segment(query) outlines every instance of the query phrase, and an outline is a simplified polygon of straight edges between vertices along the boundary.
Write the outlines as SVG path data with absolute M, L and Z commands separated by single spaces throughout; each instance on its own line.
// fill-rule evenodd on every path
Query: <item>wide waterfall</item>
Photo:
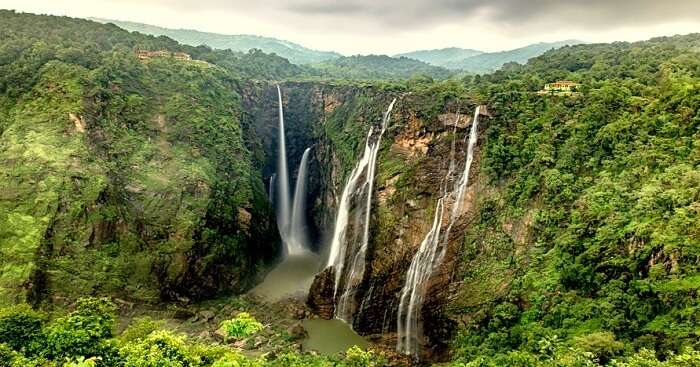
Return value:
M 335 316 L 340 319 L 352 324 L 354 294 L 358 284 L 364 275 L 365 263 L 365 257 L 369 240 L 369 227 L 376 161 L 383 135 L 396 99 L 394 99 L 385 112 L 379 130 L 375 131 L 374 126 L 369 128 L 363 153 L 359 161 L 352 171 L 348 180 L 343 190 L 337 214 L 331 248 L 327 266 L 333 266 L 335 273 L 335 294 L 342 288 L 342 292 L 336 302 Z M 348 230 L 351 200 L 358 200 L 353 209 L 353 236 L 348 239 Z M 350 265 L 346 270 L 345 261 L 348 251 L 352 257 Z M 340 287 L 341 280 L 345 285 Z
M 454 141 L 453 139 L 449 168 L 442 189 L 442 197 L 438 200 L 432 225 L 430 230 L 422 241 L 416 254 L 413 258 L 406 276 L 406 281 L 401 293 L 397 319 L 398 325 L 398 331 L 397 350 L 408 355 L 418 356 L 419 350 L 419 342 L 422 335 L 419 320 L 421 310 L 426 290 L 425 285 L 444 258 L 452 227 L 455 221 L 462 213 L 465 191 L 469 181 L 469 176 L 473 158 L 474 149 L 478 139 L 478 118 L 481 110 L 477 107 L 475 111 L 472 125 L 470 130 L 465 167 L 452 192 L 447 191 L 448 184 L 454 173 Z M 452 198 L 452 206 L 445 231 L 442 232 L 446 203 Z M 458 114 L 455 128 L 460 118 Z
M 304 252 L 308 243 L 308 239 L 306 225 L 306 186 L 308 166 L 311 148 L 307 148 L 304 152 L 298 170 L 294 195 L 290 229 L 286 241 L 289 254 L 298 254 Z

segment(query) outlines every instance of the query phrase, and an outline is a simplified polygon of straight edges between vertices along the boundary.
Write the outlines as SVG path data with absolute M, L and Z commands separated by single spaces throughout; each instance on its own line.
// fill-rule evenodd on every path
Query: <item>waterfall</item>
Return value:
M 303 154 L 298 170 L 293 202 L 291 221 L 291 226 L 288 234 L 287 243 L 288 254 L 298 254 L 303 253 L 307 245 L 308 241 L 306 233 L 306 214 L 305 210 L 306 196 L 306 190 L 307 170 L 311 148 L 307 148 Z
M 284 122 L 282 95 L 279 85 L 277 86 L 278 98 L 278 112 L 279 118 L 278 135 L 278 159 L 277 163 L 278 167 L 276 180 L 277 184 L 277 221 L 280 234 L 283 240 L 286 238 L 289 231 L 290 208 L 288 172 L 287 165 L 286 148 Z M 289 255 L 290 252 L 285 241 L 285 247 Z
M 369 237 L 369 227 L 374 179 L 377 157 L 383 135 L 396 99 L 394 99 L 384 114 L 379 131 L 375 132 L 374 126 L 370 127 L 362 156 L 352 171 L 342 193 L 338 209 L 327 267 L 334 266 L 335 274 L 335 284 L 334 295 L 338 293 L 341 282 L 344 278 L 344 286 L 336 304 L 335 316 L 351 324 L 353 312 L 351 303 L 358 284 L 364 275 L 365 259 Z M 351 199 L 359 200 L 353 209 L 353 238 L 347 238 L 351 203 Z M 348 251 L 352 257 L 350 267 L 346 270 L 345 261 Z M 359 230 L 360 226 L 362 228 L 361 237 Z
M 454 139 L 451 148 L 449 169 L 445 179 L 442 196 L 437 203 L 431 228 L 421 243 L 417 252 L 413 258 L 406 276 L 406 281 L 400 295 L 400 301 L 397 320 L 398 324 L 398 331 L 397 350 L 408 355 L 418 356 L 419 350 L 419 340 L 422 334 L 419 318 L 426 290 L 425 285 L 444 258 L 451 230 L 455 221 L 462 213 L 465 191 L 468 184 L 474 149 L 478 139 L 478 119 L 481 108 L 477 107 L 475 111 L 472 125 L 470 130 L 466 161 L 464 169 L 452 192 L 447 193 L 447 183 L 451 178 L 454 172 Z M 445 212 L 446 198 L 454 199 L 445 231 L 441 234 Z M 459 118 L 458 113 L 455 128 Z
M 268 190 L 268 198 L 271 204 L 272 203 L 274 206 L 274 194 L 275 194 L 274 190 L 274 186 L 276 175 L 276 173 L 273 173 L 270 177 L 269 181 Z
M 305 220 L 306 182 L 310 148 L 305 150 L 300 163 L 295 188 L 293 207 L 290 208 L 289 184 L 286 151 L 283 105 L 281 91 L 279 85 L 277 86 L 278 98 L 279 130 L 277 171 L 270 179 L 270 200 L 276 204 L 278 229 L 284 245 L 286 255 L 298 255 L 304 253 L 307 245 L 306 225 Z M 277 191 L 273 190 L 275 181 L 277 185 Z

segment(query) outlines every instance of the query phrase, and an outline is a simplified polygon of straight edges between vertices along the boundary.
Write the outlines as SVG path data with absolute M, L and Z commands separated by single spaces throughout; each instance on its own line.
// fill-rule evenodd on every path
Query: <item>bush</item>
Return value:
M 83 356 L 85 357 L 106 356 L 114 355 L 116 352 L 113 346 L 104 340 L 112 337 L 116 308 L 108 299 L 84 298 L 78 301 L 76 310 L 65 317 L 59 318 L 48 327 L 45 333 L 45 356 L 54 359 Z
M 223 321 L 220 325 L 220 330 L 222 330 L 226 339 L 231 338 L 238 340 L 248 337 L 258 332 L 264 328 L 264 326 L 248 313 L 242 311 L 236 318 Z
M 141 340 L 146 338 L 150 334 L 155 331 L 160 329 L 162 322 L 152 320 L 150 317 L 144 317 L 142 318 L 133 320 L 129 325 L 122 333 L 119 337 L 120 342 L 125 343 Z
M 262 363 L 257 361 L 253 361 L 249 360 L 244 356 L 239 353 L 228 353 L 216 361 L 211 367 L 262 367 Z
M 383 358 L 377 357 L 374 352 L 370 350 L 364 351 L 357 346 L 353 346 L 347 350 L 346 354 L 346 358 L 345 365 L 349 367 L 376 367 L 384 365 Z
M 160 331 L 151 332 L 147 338 L 126 344 L 119 350 L 124 362 L 124 367 L 153 367 L 172 366 L 176 367 L 183 366 L 195 366 L 199 365 L 199 359 L 191 355 L 185 342 L 185 336 L 179 336 L 167 331 Z
M 594 355 L 604 364 L 616 355 L 620 354 L 624 348 L 624 343 L 616 340 L 614 334 L 606 331 L 607 332 L 598 332 L 575 338 L 574 341 L 575 345 L 584 351 L 592 353 Z
M 32 310 L 27 304 L 22 304 L 0 310 L 0 343 L 4 343 L 12 349 L 19 351 L 28 349 L 30 345 L 41 335 L 41 331 L 46 320 L 46 316 L 42 313 Z

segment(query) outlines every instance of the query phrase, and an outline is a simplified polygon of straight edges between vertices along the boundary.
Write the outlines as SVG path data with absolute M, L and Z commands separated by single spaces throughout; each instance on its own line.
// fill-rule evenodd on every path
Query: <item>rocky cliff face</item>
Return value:
M 241 107 L 236 93 L 214 69 L 165 61 L 130 65 L 134 78 L 118 79 L 107 69 L 89 73 L 83 68 L 55 63 L 43 69 L 38 83 L 27 96 L 10 105 L 0 143 L 0 196 L 0 237 L 1 247 L 0 303 L 25 302 L 60 302 L 86 295 L 108 294 L 135 301 L 154 302 L 161 300 L 189 301 L 247 289 L 263 264 L 274 259 L 280 246 L 260 175 L 254 170 L 255 159 L 246 148 L 240 124 Z
M 448 170 L 451 145 L 455 141 L 457 167 L 463 168 L 466 157 L 467 138 L 475 105 L 467 101 L 441 100 L 430 92 L 416 94 L 399 91 L 308 83 L 287 83 L 282 85 L 288 130 L 287 135 L 296 134 L 296 138 L 289 138 L 289 163 L 298 162 L 304 147 L 314 145 L 314 161 L 311 169 L 309 200 L 313 202 L 312 218 L 317 230 L 316 239 L 322 253 L 329 248 L 339 197 L 348 175 L 360 154 L 369 127 L 379 122 L 391 98 L 398 97 L 379 155 L 372 212 L 370 241 L 364 278 L 353 299 L 355 314 L 353 328 L 360 333 L 393 335 L 396 330 L 399 298 L 411 260 L 430 227 L 443 178 Z M 469 224 L 480 196 L 485 188 L 479 179 L 479 158 L 477 154 L 465 201 L 465 214 L 458 219 L 448 245 L 446 259 L 430 281 L 423 311 L 425 353 L 431 357 L 443 352 L 457 322 L 448 311 L 454 295 L 459 289 L 460 252 L 465 231 Z M 256 110 L 256 127 L 266 151 L 266 177 L 272 174 L 275 159 L 276 111 L 274 88 L 268 85 L 256 93 L 262 100 L 250 99 Z M 334 315 L 333 294 L 335 276 L 329 268 L 316 277 L 309 296 L 309 305 L 322 317 L 329 318 Z

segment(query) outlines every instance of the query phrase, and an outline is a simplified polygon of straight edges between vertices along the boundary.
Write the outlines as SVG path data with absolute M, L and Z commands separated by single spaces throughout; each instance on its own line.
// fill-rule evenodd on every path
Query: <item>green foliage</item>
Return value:
M 26 304 L 21 304 L 16 306 L 0 309 L 0 343 L 5 345 L 10 348 L 17 350 L 30 349 L 32 345 L 36 343 L 41 336 L 41 332 L 47 317 L 42 313 L 34 310 Z
M 391 57 L 384 55 L 375 55 L 361 56 L 357 56 L 343 57 L 313 65 L 324 77 L 333 78 L 347 78 L 357 80 L 397 80 L 408 79 L 419 75 L 437 79 L 446 79 L 452 75 L 447 69 L 430 65 L 420 61 L 403 57 Z
M 352 367 L 380 367 L 383 363 L 382 359 L 378 358 L 373 351 L 369 350 L 365 351 L 356 346 L 353 346 L 347 350 L 346 355 L 346 359 L 343 366 Z
M 259 52 L 241 54 L 179 45 L 166 37 L 157 38 L 124 31 L 114 26 L 63 17 L 40 16 L 0 10 L 0 133 L 0 163 L 5 169 L 0 172 L 0 278 L 0 306 L 23 301 L 38 305 L 54 294 L 73 300 L 85 294 L 110 294 L 149 302 L 180 297 L 196 298 L 244 288 L 259 264 L 274 258 L 279 243 L 273 225 L 260 173 L 255 170 L 240 127 L 241 107 L 237 77 L 263 77 L 266 72 L 285 77 L 300 71 L 284 59 Z M 211 64 L 156 58 L 141 62 L 133 52 L 138 49 L 181 51 L 189 53 L 197 60 L 208 60 Z M 250 223 L 239 223 L 241 209 L 253 215 Z M 213 283 L 211 273 L 227 278 Z
M 340 55 L 334 52 L 316 51 L 288 41 L 265 37 L 249 35 L 228 35 L 204 32 L 186 29 L 169 29 L 145 24 L 123 21 L 98 19 L 98 21 L 111 23 L 127 30 L 158 36 L 164 36 L 174 39 L 181 43 L 193 46 L 206 45 L 213 48 L 223 50 L 231 50 L 239 52 L 247 52 L 252 49 L 258 49 L 270 54 L 275 54 L 287 59 L 291 62 L 297 64 L 303 64 L 322 61 L 339 57 Z
M 114 328 L 116 307 L 107 298 L 83 298 L 77 301 L 76 309 L 68 315 L 57 319 L 48 326 L 44 332 L 44 340 L 45 350 L 44 355 L 52 359 L 62 359 L 66 357 L 75 357 L 84 356 L 88 357 L 99 356 L 108 357 L 115 352 L 110 344 L 104 341 L 111 337 Z
M 195 366 L 200 365 L 199 357 L 191 355 L 185 342 L 185 337 L 176 335 L 166 331 L 156 331 L 147 336 L 145 339 L 133 341 L 124 345 L 119 351 L 123 359 L 125 367 L 148 367 L 171 366 Z
M 466 80 L 467 88 L 487 97 L 494 117 L 488 120 L 481 168 L 499 195 L 484 201 L 478 214 L 479 222 L 467 231 L 464 255 L 465 295 L 478 295 L 460 301 L 460 311 L 474 317 L 453 342 L 457 358 L 465 363 L 482 359 L 487 366 L 502 358 L 542 359 L 544 355 L 582 356 L 590 363 L 603 365 L 623 360 L 641 348 L 650 348 L 663 364 L 689 346 L 698 349 L 697 295 L 700 249 L 698 142 L 700 91 L 699 35 L 655 39 L 634 44 L 580 45 L 549 52 L 525 65 Z M 583 83 L 579 95 L 564 98 L 536 95 L 544 83 L 565 78 Z M 519 247 L 496 246 L 504 231 L 518 241 L 520 228 L 530 228 Z M 499 279 L 500 291 L 473 291 L 483 279 Z M 540 349 L 537 343 L 557 335 L 559 340 L 549 353 Z M 505 312 L 513 317 L 504 320 L 502 306 L 515 303 L 518 312 Z
M 135 341 L 143 340 L 150 334 L 155 331 L 160 329 L 163 323 L 152 319 L 149 317 L 145 317 L 139 319 L 133 320 L 129 325 L 119 336 L 119 341 L 122 343 L 127 343 Z
M 600 362 L 604 363 L 608 361 L 613 357 L 621 353 L 624 347 L 623 343 L 616 340 L 614 334 L 610 332 L 598 332 L 574 338 L 574 345 L 584 351 L 589 352 L 597 358 Z
M 221 321 L 220 328 L 223 331 L 227 338 L 231 338 L 235 340 L 246 338 L 260 331 L 264 328 L 263 324 L 257 321 L 253 316 L 246 312 L 240 312 L 234 319 Z

